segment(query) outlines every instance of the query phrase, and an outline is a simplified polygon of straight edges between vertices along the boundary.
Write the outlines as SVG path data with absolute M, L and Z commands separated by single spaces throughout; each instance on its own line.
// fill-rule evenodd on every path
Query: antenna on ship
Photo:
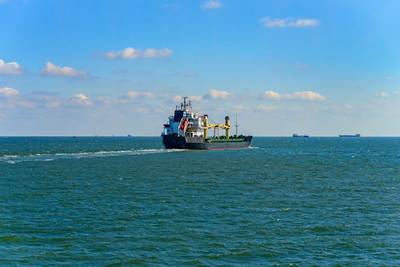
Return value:
M 182 105 L 184 110 L 191 110 L 191 101 L 187 99 L 190 98 L 186 96 L 184 97 L 183 98 L 183 103 Z
M 238 127 L 239 125 L 238 124 L 237 113 L 235 113 L 235 135 L 238 136 Z
M 189 97 L 185 96 L 183 98 L 183 109 L 186 110 L 187 108 L 187 98 Z

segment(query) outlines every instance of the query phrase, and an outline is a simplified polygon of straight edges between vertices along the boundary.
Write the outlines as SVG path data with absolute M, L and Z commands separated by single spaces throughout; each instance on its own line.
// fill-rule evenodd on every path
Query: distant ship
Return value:
M 339 137 L 345 137 L 343 138 L 350 137 L 361 137 L 361 135 L 359 134 L 345 134 L 343 135 L 339 135 Z
M 168 149 L 188 149 L 211 150 L 233 149 L 248 148 L 252 140 L 252 136 L 238 135 L 237 130 L 238 128 L 237 121 L 235 125 L 236 131 L 235 135 L 231 136 L 230 133 L 231 126 L 229 116 L 225 116 L 225 122 L 222 124 L 213 124 L 209 123 L 208 115 L 204 114 L 203 115 L 192 111 L 191 101 L 188 101 L 188 97 L 184 97 L 180 107 L 177 106 L 174 112 L 174 115 L 169 117 L 167 122 L 164 126 L 163 131 L 161 135 L 164 146 Z M 224 131 L 224 135 L 219 136 L 219 132 L 220 128 Z M 209 130 L 213 128 L 213 135 L 209 136 Z
M 305 135 L 293 134 L 292 137 L 295 138 L 309 138 L 310 136 L 309 135 Z

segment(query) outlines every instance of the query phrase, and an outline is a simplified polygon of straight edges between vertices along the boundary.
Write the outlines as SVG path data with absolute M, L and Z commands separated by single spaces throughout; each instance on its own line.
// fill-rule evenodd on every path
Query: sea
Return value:
M 0 266 L 400 266 L 400 138 L 327 138 L 255 137 L 249 149 L 226 151 L 201 151 L 167 150 L 162 147 L 160 137 L 0 137 Z

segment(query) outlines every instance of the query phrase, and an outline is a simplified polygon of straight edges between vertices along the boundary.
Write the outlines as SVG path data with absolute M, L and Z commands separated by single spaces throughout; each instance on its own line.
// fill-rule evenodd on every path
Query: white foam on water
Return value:
M 0 162 L 5 162 L 11 164 L 15 164 L 20 162 L 33 161 L 40 161 L 47 162 L 56 160 L 61 159 L 78 159 L 85 158 L 108 157 L 112 157 L 129 155 L 134 155 L 138 156 L 143 155 L 164 153 L 181 152 L 186 150 L 180 149 L 137 149 L 135 150 L 127 150 L 105 151 L 84 152 L 66 153 L 62 153 L 42 154 L 42 153 L 23 155 L 6 155 L 0 156 Z

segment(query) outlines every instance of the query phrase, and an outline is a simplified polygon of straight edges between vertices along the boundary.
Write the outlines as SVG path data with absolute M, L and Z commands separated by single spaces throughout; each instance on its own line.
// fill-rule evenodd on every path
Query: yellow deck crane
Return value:
M 225 130 L 226 141 L 227 140 L 229 140 L 230 133 L 229 133 L 231 125 L 230 124 L 230 120 L 229 116 L 225 116 L 225 123 L 223 124 L 210 124 L 208 120 L 208 115 L 204 115 L 203 120 L 204 138 L 205 139 L 209 138 L 208 137 L 208 129 L 214 129 L 214 137 L 216 132 L 220 128 Z

